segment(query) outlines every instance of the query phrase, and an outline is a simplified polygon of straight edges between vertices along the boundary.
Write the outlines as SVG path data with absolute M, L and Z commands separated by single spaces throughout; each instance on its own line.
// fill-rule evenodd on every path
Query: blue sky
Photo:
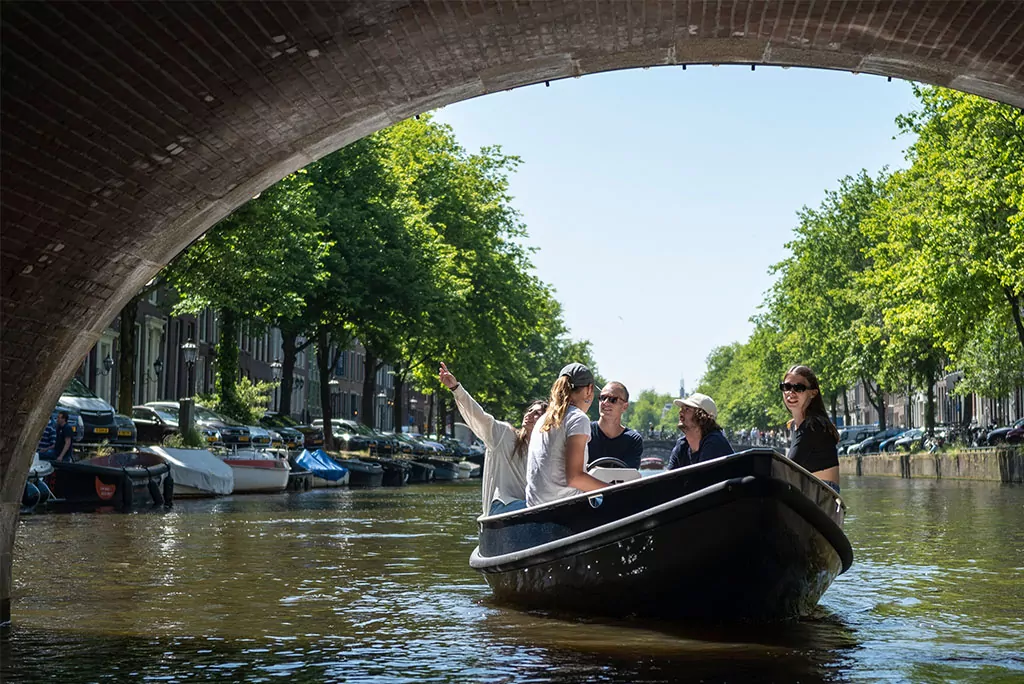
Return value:
M 817 205 L 843 175 L 902 166 L 909 137 L 896 135 L 895 116 L 916 107 L 909 83 L 872 76 L 804 69 L 693 66 L 621 71 L 525 87 L 451 105 L 436 113 L 437 119 L 452 125 L 461 143 L 470 149 L 497 144 L 524 162 L 510 182 L 515 206 L 524 215 L 539 277 L 554 286 L 573 337 L 590 339 L 601 374 L 623 381 L 633 393 L 648 387 L 675 394 L 681 377 L 690 392 L 705 369 L 706 356 L 714 347 L 748 338 L 750 322 L 772 281 L 767 269 L 784 257 L 800 207 Z

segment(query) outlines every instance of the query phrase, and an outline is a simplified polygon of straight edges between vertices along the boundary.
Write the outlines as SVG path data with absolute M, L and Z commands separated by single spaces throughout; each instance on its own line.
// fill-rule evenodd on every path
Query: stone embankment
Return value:
M 978 480 L 1011 483 L 1024 483 L 1024 449 L 978 448 L 936 453 L 921 452 L 913 453 L 882 453 L 839 456 L 841 475 L 885 476 L 907 478 L 930 478 Z

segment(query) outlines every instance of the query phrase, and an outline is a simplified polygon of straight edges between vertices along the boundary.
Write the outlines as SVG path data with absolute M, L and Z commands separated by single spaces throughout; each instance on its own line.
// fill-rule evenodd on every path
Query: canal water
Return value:
M 521 612 L 493 604 L 484 580 L 468 567 L 479 506 L 479 484 L 422 485 L 397 489 L 335 490 L 176 503 L 169 513 L 32 515 L 21 519 L 16 546 L 14 626 L 0 648 L 0 679 L 5 682 L 233 681 L 354 682 L 605 682 L 1024 681 L 1024 488 L 991 483 L 847 478 L 842 489 L 849 508 L 846 528 L 855 549 L 855 565 L 830 588 L 814 618 L 784 626 L 731 628 L 606 620 Z

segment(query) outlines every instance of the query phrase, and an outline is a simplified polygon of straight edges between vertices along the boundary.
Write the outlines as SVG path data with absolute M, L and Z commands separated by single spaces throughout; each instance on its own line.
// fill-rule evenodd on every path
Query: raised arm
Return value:
M 462 386 L 442 361 L 440 365 L 439 378 L 442 383 L 451 390 L 459 410 L 470 428 L 484 443 L 487 448 L 493 450 L 500 441 L 513 432 L 509 424 L 496 420 L 493 416 L 485 411 Z

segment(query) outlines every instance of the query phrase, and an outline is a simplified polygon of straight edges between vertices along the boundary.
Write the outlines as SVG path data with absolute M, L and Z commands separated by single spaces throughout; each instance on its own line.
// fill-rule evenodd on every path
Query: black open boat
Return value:
M 837 575 L 851 567 L 853 551 L 842 529 L 846 506 L 833 490 L 801 467 L 770 449 L 755 449 L 512 513 L 481 517 L 479 546 L 472 554 L 469 564 L 483 574 L 497 599 L 525 606 L 606 614 L 725 621 L 780 621 L 808 615 Z
M 78 506 L 112 506 L 123 511 L 129 511 L 137 506 L 171 506 L 173 499 L 173 481 L 168 464 L 157 454 L 141 451 L 115 453 L 76 462 L 52 462 L 53 472 L 45 479 L 55 497 L 54 503 Z

